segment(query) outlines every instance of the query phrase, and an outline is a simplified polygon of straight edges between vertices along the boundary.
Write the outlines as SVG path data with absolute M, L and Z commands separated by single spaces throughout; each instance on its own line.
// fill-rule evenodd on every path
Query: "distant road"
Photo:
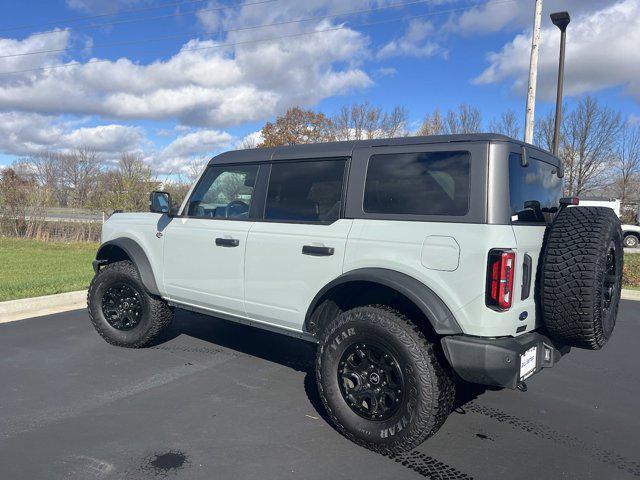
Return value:
M 103 214 L 84 210 L 76 209 L 54 208 L 56 209 L 48 209 L 45 215 L 45 220 L 56 222 L 102 222 L 103 218 Z M 26 219 L 29 220 L 33 218 L 32 216 L 27 216 Z

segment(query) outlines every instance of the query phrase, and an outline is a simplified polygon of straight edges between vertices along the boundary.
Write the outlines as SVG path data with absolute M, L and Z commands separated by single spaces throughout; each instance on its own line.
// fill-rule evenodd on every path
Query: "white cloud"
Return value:
M 146 161 L 151 164 L 155 171 L 162 173 L 183 173 L 187 171 L 190 164 L 207 160 L 220 151 L 232 148 L 235 146 L 237 139 L 227 132 L 213 129 L 201 129 L 186 133 L 175 138 L 172 142 L 159 152 L 150 154 Z
M 36 154 L 48 150 L 64 151 L 79 148 L 88 148 L 107 155 L 112 154 L 116 155 L 124 151 L 138 151 L 149 145 L 144 136 L 144 131 L 138 127 L 111 124 L 92 127 L 77 127 L 78 122 L 61 120 L 54 117 L 30 113 L 8 112 L 0 112 L 0 152 L 7 154 L 20 155 Z
M 227 132 L 216 130 L 205 130 L 194 131 L 178 137 L 174 140 L 163 150 L 162 155 L 165 158 L 172 158 L 187 159 L 195 156 L 208 155 L 215 151 L 228 146 L 235 138 Z
M 124 9 L 134 8 L 138 5 L 152 3 L 148 0 L 67 0 L 67 4 L 70 9 L 82 11 L 95 14 L 114 13 Z
M 70 34 L 69 30 L 54 29 L 46 32 L 40 32 L 36 35 L 32 35 L 22 40 L 6 38 L 0 38 L 0 72 L 8 72 L 51 66 L 60 63 L 61 52 L 44 53 L 42 54 L 24 55 L 30 52 L 48 50 L 58 50 L 66 48 L 70 40 Z M 22 81 L 22 77 L 17 77 L 0 74 L 0 89 L 6 84 Z
M 112 124 L 90 127 L 78 128 L 62 136 L 59 141 L 62 145 L 67 145 L 71 148 L 88 148 L 100 152 L 116 152 L 118 153 L 127 151 L 138 150 L 143 142 L 144 136 L 143 130 L 138 127 Z
M 265 140 L 262 134 L 261 129 L 250 133 L 246 135 L 239 141 L 235 144 L 234 149 L 242 149 L 255 148 Z
M 396 55 L 402 55 L 420 57 L 430 57 L 442 51 L 441 47 L 434 41 L 427 38 L 433 35 L 435 29 L 432 23 L 428 21 L 414 19 L 409 22 L 404 35 L 391 41 L 382 47 L 378 52 L 378 58 L 384 58 Z
M 327 97 L 370 85 L 372 81 L 354 60 L 366 56 L 367 38 L 357 31 L 345 29 L 271 42 L 242 45 L 234 48 L 216 48 L 216 42 L 209 40 L 192 40 L 169 59 L 142 65 L 123 57 L 115 61 L 89 60 L 81 65 L 30 72 L 17 75 L 0 75 L 0 109 L 55 115 L 66 114 L 89 114 L 121 119 L 173 120 L 186 125 L 219 128 L 248 121 L 263 120 L 295 104 L 312 105 Z M 0 40 L 0 56 L 17 51 L 25 52 L 43 49 L 43 36 L 33 36 L 23 40 Z M 0 59 L 0 72 L 27 69 L 41 64 L 40 54 L 12 59 Z M 55 35 L 56 47 L 63 48 L 69 43 L 68 32 L 60 31 Z M 48 66 L 64 64 L 61 56 L 51 55 L 45 59 Z M 336 27 L 328 22 L 320 22 L 310 28 L 320 30 Z M 247 37 L 244 33 L 229 36 L 228 41 L 244 41 Z
M 616 86 L 623 86 L 626 92 L 640 100 L 640 5 L 640 0 L 625 0 L 590 13 L 586 13 L 573 19 L 567 33 L 567 43 L 565 89 L 566 95 L 578 95 Z M 507 81 L 512 83 L 513 89 L 519 92 L 526 91 L 530 43 L 530 33 L 523 33 L 518 35 L 498 52 L 489 54 L 488 59 L 490 64 L 473 82 L 477 84 L 487 84 Z M 545 27 L 541 34 L 538 89 L 542 98 L 549 100 L 555 95 L 555 84 L 557 72 L 557 59 L 559 44 L 559 33 L 556 27 Z M 611 28 L 616 25 L 624 28 Z
M 487 0 L 486 2 L 468 9 L 462 13 L 452 15 L 446 23 L 443 30 L 448 33 L 466 36 L 476 36 L 490 34 L 506 30 L 519 30 L 523 28 L 530 28 L 533 22 L 534 8 L 534 1 L 528 2 L 524 9 L 521 0 Z M 552 25 L 548 15 L 552 12 L 566 10 L 576 17 L 613 4 L 617 0 L 543 0 L 542 25 Z

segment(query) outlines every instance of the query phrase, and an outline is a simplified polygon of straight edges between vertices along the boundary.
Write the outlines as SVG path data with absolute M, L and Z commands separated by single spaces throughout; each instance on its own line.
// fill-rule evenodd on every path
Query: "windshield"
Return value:
M 521 164 L 521 154 L 511 153 L 509 159 L 509 181 L 511 216 L 511 222 L 544 223 L 550 220 L 551 214 L 557 210 L 562 193 L 562 181 L 557 174 L 557 167 L 537 159 L 529 157 L 529 165 L 524 168 Z

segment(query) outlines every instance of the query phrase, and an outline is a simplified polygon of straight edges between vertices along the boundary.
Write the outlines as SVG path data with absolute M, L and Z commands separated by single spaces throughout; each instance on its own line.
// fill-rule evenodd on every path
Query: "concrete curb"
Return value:
M 59 294 L 0 302 L 0 324 L 24 319 L 79 309 L 86 307 L 87 290 L 83 290 Z
M 0 302 L 0 324 L 25 319 L 79 309 L 86 307 L 87 290 L 83 290 L 60 294 Z M 640 301 L 640 291 L 623 289 L 620 297 L 625 300 Z
M 627 300 L 631 300 L 640 301 L 640 290 L 635 290 L 623 289 L 621 293 L 621 298 Z

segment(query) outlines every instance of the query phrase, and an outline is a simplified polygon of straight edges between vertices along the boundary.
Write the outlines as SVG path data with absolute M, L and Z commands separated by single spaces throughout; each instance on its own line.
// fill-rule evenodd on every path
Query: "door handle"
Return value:
M 317 256 L 330 256 L 334 254 L 334 248 L 332 247 L 319 246 L 307 245 L 302 246 L 302 254 L 306 255 Z
M 229 247 L 235 247 L 239 246 L 239 241 L 238 239 L 228 238 L 216 238 L 215 241 L 216 246 Z

